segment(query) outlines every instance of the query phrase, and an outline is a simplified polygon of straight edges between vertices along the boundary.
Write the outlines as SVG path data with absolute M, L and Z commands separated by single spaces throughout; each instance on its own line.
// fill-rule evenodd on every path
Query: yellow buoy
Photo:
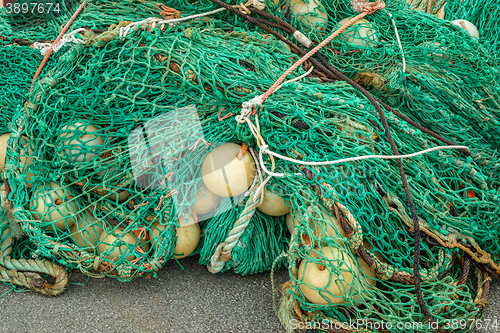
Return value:
M 297 16 L 298 20 L 308 26 L 315 26 L 319 25 L 326 26 L 328 22 L 328 16 L 325 8 L 322 3 L 318 0 L 292 0 L 290 4 L 291 12 Z
M 121 259 L 126 259 L 127 261 L 131 261 L 137 258 L 135 251 L 136 247 L 137 247 L 146 253 L 149 249 L 150 245 L 143 239 L 139 240 L 133 233 L 128 233 L 121 229 L 117 228 L 116 229 L 102 232 L 99 238 L 98 250 L 101 255 L 110 249 L 110 253 L 106 255 L 106 259 L 114 261 L 117 261 Z
M 98 130 L 94 125 L 81 123 L 82 122 L 75 122 L 74 124 L 63 126 L 60 131 L 60 138 L 64 147 L 63 153 L 72 161 L 75 162 L 91 161 L 96 155 L 96 147 L 101 146 L 104 144 L 103 138 L 96 134 Z
M 325 247 L 321 250 L 327 260 L 319 263 L 315 262 L 315 252 L 320 250 L 317 248 L 309 253 L 307 257 L 302 260 L 300 264 L 298 273 L 299 287 L 305 297 L 311 302 L 315 304 L 323 304 L 321 305 L 344 303 L 348 301 L 350 297 L 349 292 L 353 281 L 352 272 L 356 272 L 356 266 L 348 254 L 340 250 L 333 248 Z M 333 264 L 335 269 L 328 268 Z
M 287 213 L 286 219 L 287 227 L 291 235 L 294 231 L 296 227 L 299 223 L 299 221 L 296 216 L 294 218 L 290 212 L 288 215 Z
M 204 215 L 209 213 L 215 210 L 215 209 L 221 201 L 221 197 L 217 195 L 212 192 L 204 186 L 198 190 L 195 195 L 195 202 L 193 206 L 193 211 L 198 215 Z
M 314 234 L 319 240 L 326 238 L 333 237 L 338 244 L 342 244 L 346 239 L 346 235 L 340 223 L 336 217 L 322 210 L 320 214 L 320 218 L 313 220 L 313 224 Z
M 263 200 L 261 204 L 257 209 L 263 213 L 272 216 L 280 216 L 290 213 L 291 207 L 286 204 L 283 198 L 275 194 L 266 188 L 264 190 L 264 196 Z
M 54 232 L 53 226 L 60 230 L 69 229 L 74 223 L 75 218 L 74 214 L 77 209 L 77 205 L 67 188 L 63 188 L 58 184 L 54 182 L 42 183 L 34 192 L 32 200 L 30 204 L 34 219 L 40 221 L 53 223 L 47 229 Z
M 131 193 L 129 191 L 125 190 L 118 190 L 110 193 L 108 197 L 109 199 L 115 201 L 118 197 L 118 201 L 121 202 L 126 200 L 130 198 L 131 197 Z
M 32 163 L 33 157 L 32 158 L 33 152 L 30 144 L 26 151 L 26 147 L 28 144 L 27 138 L 23 136 L 21 143 L 24 149 L 20 150 L 20 157 L 19 164 L 20 170 L 23 174 L 26 168 Z M 7 143 L 9 139 L 10 133 L 7 133 L 0 135 L 0 173 L 3 172 L 4 167 L 6 162 L 7 152 Z M 32 186 L 31 179 L 32 179 L 32 175 L 30 171 L 26 171 L 26 178 L 27 186 L 30 187 Z
M 251 185 L 255 176 L 256 170 L 253 158 L 247 150 L 239 160 L 238 155 L 243 147 L 233 143 L 227 143 L 214 149 L 206 156 L 201 166 L 204 184 L 210 191 L 219 196 L 224 197 L 233 197 L 244 193 Z
M 340 34 L 340 39 L 341 39 L 352 45 L 366 47 L 370 46 L 373 47 L 377 46 L 378 40 L 376 33 L 372 24 L 368 21 L 364 19 L 361 19 L 349 27 Z M 351 19 L 353 19 L 350 17 L 342 20 L 338 23 L 338 27 L 341 27 Z
M 355 304 L 360 304 L 363 297 L 367 296 L 369 289 L 375 289 L 377 283 L 376 279 L 377 277 L 376 270 L 369 267 L 368 265 L 362 258 L 358 257 L 357 260 L 360 271 L 364 274 L 358 274 L 361 281 L 360 292 L 359 294 L 353 296 L 353 299 L 357 301 Z M 376 257 L 383 262 L 386 262 L 386 259 L 378 252 L 374 252 Z M 363 243 L 364 248 L 371 251 L 371 245 L 365 240 Z
M 103 230 L 102 224 L 100 222 L 89 209 L 83 213 L 79 215 L 77 219 L 75 224 L 70 228 L 70 234 L 74 241 L 82 248 L 89 252 L 94 252 L 99 241 L 99 237 Z
M 172 258 L 180 259 L 189 256 L 197 247 L 201 238 L 201 232 L 198 224 L 194 222 L 191 217 L 188 219 L 184 219 L 182 216 L 179 220 L 180 227 L 176 228 L 177 242 L 174 251 L 174 255 Z M 158 247 L 159 236 L 162 231 L 167 227 L 157 222 L 152 225 L 151 231 L 154 238 L 152 242 Z

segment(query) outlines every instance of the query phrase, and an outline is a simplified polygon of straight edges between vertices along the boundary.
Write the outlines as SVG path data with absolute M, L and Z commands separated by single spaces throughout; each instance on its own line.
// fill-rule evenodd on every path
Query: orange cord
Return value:
M 234 115 L 233 114 L 231 111 L 225 115 L 221 118 L 220 115 L 221 117 L 221 112 L 226 108 L 224 107 L 219 111 L 218 116 L 218 120 L 221 121 L 222 121 Z
M 242 143 L 242 147 L 240 151 L 237 156 L 238 160 L 241 160 L 242 159 L 244 154 L 246 153 L 248 149 L 248 145 L 244 142 Z
M 161 11 L 160 15 L 167 19 L 179 18 L 181 12 L 173 8 L 168 7 L 160 3 L 157 3 L 157 6 L 160 11 Z
M 53 50 L 53 47 L 57 44 L 67 31 L 73 22 L 79 14 L 83 9 L 85 5 L 85 1 L 84 1 L 70 19 L 65 26 L 61 32 L 51 46 L 48 51 L 38 68 L 36 73 L 33 79 L 30 91 L 30 93 L 32 92 L 34 83 L 41 73 L 51 54 Z

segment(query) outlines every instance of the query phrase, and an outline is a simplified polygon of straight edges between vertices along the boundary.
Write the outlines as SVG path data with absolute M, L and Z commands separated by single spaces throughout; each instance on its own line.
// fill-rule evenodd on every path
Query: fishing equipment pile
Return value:
M 194 3 L 176 0 L 164 5 L 148 1 L 113 2 L 97 0 L 74 4 L 65 14 L 43 26 L 3 32 L 0 60 L 10 62 L 0 78 L 13 84 L 0 86 L 2 118 L 7 160 L 1 166 L 3 182 L 1 280 L 54 296 L 62 292 L 67 281 L 66 272 L 75 268 L 92 277 L 110 276 L 123 281 L 150 276 L 189 255 L 199 255 L 199 262 L 215 273 L 231 270 L 243 276 L 287 267 L 291 279 L 284 285 L 275 309 L 286 331 L 292 331 L 291 321 L 328 323 L 326 331 L 347 332 L 341 324 L 363 319 L 363 332 L 395 331 L 398 322 L 425 323 L 414 332 L 428 332 L 430 326 L 457 323 L 456 332 L 470 331 L 470 320 L 483 317 L 491 280 L 500 274 L 499 222 L 500 147 L 498 53 L 490 46 L 498 42 L 485 31 L 479 40 L 452 22 L 420 11 L 417 5 L 401 0 L 371 3 L 364 1 L 251 1 L 247 3 L 200 0 Z M 448 13 L 444 17 L 463 18 L 457 8 Z M 44 274 L 55 276 L 55 285 L 44 282 Z M 0 27 L 7 27 L 6 13 L 1 13 Z M 490 22 L 498 21 L 498 13 L 492 12 Z M 57 39 L 67 21 L 70 27 Z M 330 43 L 322 43 L 335 32 Z

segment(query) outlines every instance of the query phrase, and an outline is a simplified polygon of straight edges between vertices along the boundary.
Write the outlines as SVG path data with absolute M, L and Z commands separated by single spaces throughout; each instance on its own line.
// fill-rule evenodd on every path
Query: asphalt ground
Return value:
M 157 279 L 146 279 L 140 278 L 127 283 L 122 283 L 112 278 L 100 279 L 90 279 L 86 285 L 70 285 L 67 291 L 55 298 L 50 298 L 31 292 L 9 293 L 0 298 L 1 319 L 0 332 L 51 332 L 115 332 L 120 333 L 165 332 L 214 333 L 245 332 L 284 332 L 272 308 L 272 291 L 269 273 L 243 277 L 230 272 L 214 275 L 197 263 L 197 257 L 181 259 L 184 270 L 172 261 L 159 272 Z M 495 281 L 492 287 L 490 299 L 485 318 L 500 321 L 500 281 Z M 283 268 L 274 275 L 278 283 L 284 283 L 288 277 L 288 272 Z M 86 277 L 79 272 L 73 272 L 70 277 L 71 282 L 80 283 L 86 282 Z M 0 283 L 0 294 L 7 292 L 11 287 Z M 500 331 L 491 328 L 487 330 L 483 329 L 477 333 Z

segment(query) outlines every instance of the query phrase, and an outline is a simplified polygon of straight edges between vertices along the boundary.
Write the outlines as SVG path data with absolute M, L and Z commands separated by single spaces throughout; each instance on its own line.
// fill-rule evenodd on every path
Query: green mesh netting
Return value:
M 68 268 L 77 268 L 91 276 L 112 276 L 124 281 L 140 276 L 150 276 L 163 266 L 186 255 L 200 254 L 200 263 L 214 266 L 214 252 L 225 262 L 221 271 L 232 269 L 241 275 L 271 270 L 272 264 L 286 264 L 291 274 L 278 315 L 289 330 L 291 318 L 341 323 L 364 318 L 363 330 L 372 332 L 371 323 L 424 322 L 413 287 L 413 224 L 396 162 L 377 159 L 326 166 L 303 166 L 278 158 L 262 157 L 267 168 L 285 175 L 262 185 L 267 173 L 260 167 L 257 142 L 246 124 L 236 122 L 242 103 L 266 91 L 298 58 L 289 46 L 228 11 L 176 25 L 142 26 L 120 39 L 121 28 L 154 14 L 154 4 L 139 6 L 136 14 L 125 4 L 117 10 L 106 1 L 91 2 L 71 28 L 87 27 L 87 32 L 78 37 L 84 44 L 68 45 L 57 54 L 36 83 L 27 103 L 19 101 L 11 122 L 4 178 L 9 179 L 13 213 L 31 242 L 26 251 L 15 253 L 21 258 L 35 255 Z M 348 29 L 321 52 L 328 62 L 370 90 L 379 99 L 428 128 L 471 150 L 469 157 L 455 150 L 442 150 L 406 159 L 403 163 L 421 223 L 422 236 L 420 261 L 423 297 L 434 320 L 441 322 L 452 319 L 468 321 L 482 316 L 490 277 L 500 264 L 498 187 L 499 183 L 498 65 L 495 55 L 461 28 L 421 12 L 408 10 L 405 1 L 388 1 L 387 7 Z M 373 105 L 357 90 L 346 83 L 313 76 L 285 85 L 269 97 L 253 116 L 270 150 L 295 159 L 319 162 L 374 154 L 393 155 L 381 121 Z M 317 44 L 356 13 L 348 0 L 321 3 L 309 2 L 315 13 L 303 15 L 289 2 L 268 2 L 266 10 L 290 22 Z M 208 182 L 202 177 L 203 161 L 229 142 L 239 146 L 230 159 L 236 164 L 249 163 L 252 176 L 243 192 L 222 199 L 207 190 Z M 443 143 L 390 113 L 386 118 L 399 151 L 408 155 Z M 219 8 L 210 2 L 187 3 L 182 1 L 169 3 L 182 17 Z M 270 192 L 282 197 L 270 206 L 284 211 L 273 217 L 263 206 L 254 209 L 260 189 L 270 202 Z M 398 45 L 391 15 L 399 32 L 402 48 Z M 307 63 L 293 75 L 304 74 L 311 64 Z M 291 32 L 272 28 L 292 40 Z M 412 329 L 416 332 L 428 332 L 424 326 Z M 198 207 L 212 204 L 212 210 Z M 455 331 L 468 331 L 460 325 Z
M 30 163 L 31 176 L 22 173 L 17 179 L 33 185 L 31 194 L 21 200 L 30 201 L 30 212 L 43 212 L 33 217 L 44 222 L 32 224 L 43 228 L 32 230 L 42 252 L 56 258 L 63 264 L 73 267 L 71 260 L 63 255 L 52 253 L 53 241 L 72 244 L 70 228 L 75 222 L 84 225 L 85 235 L 78 245 L 84 248 L 104 248 L 95 237 L 101 229 L 123 230 L 128 235 L 136 228 L 145 228 L 144 237 L 155 222 L 168 229 L 162 234 L 170 241 L 156 249 L 148 243 L 142 248 L 143 254 L 126 256 L 126 252 L 142 251 L 130 236 L 131 244 L 113 264 L 126 267 L 123 279 L 153 270 L 147 260 L 161 261 L 172 256 L 175 243 L 174 228 L 176 209 L 192 206 L 193 199 L 186 200 L 185 196 L 196 193 L 202 183 L 199 178 L 193 180 L 173 205 L 162 190 L 142 188 L 135 182 L 130 160 L 129 135 L 142 124 L 147 124 L 148 131 L 155 131 L 155 118 L 176 108 L 196 104 L 206 142 L 218 143 L 239 140 L 231 122 L 219 122 L 217 115 L 220 108 L 235 110 L 249 93 L 272 83 L 291 63 L 291 55 L 286 47 L 277 41 L 252 33 L 233 31 L 229 40 L 224 32 L 215 30 L 207 37 L 194 25 L 150 41 L 150 36 L 135 36 L 124 44 L 114 40 L 102 48 L 92 47 L 81 49 L 79 55 L 68 60 L 67 55 L 75 51 L 70 49 L 51 70 L 51 74 L 36 85 L 32 97 L 44 92 L 37 103 L 36 116 L 30 118 L 30 125 L 21 133 L 31 144 L 32 156 L 38 157 Z M 245 251 L 246 255 L 235 256 L 238 271 L 244 274 L 269 270 L 275 257 L 287 247 L 288 239 L 285 235 L 282 220 L 256 214 L 254 226 L 246 230 L 245 245 L 259 247 L 262 251 Z M 207 220 L 205 238 L 225 238 L 234 221 L 227 214 L 237 215 L 240 208 L 236 207 L 230 211 Z M 48 218 L 52 210 L 44 206 L 51 191 L 44 191 L 50 187 L 56 191 L 53 200 L 61 199 L 62 209 L 74 213 L 70 219 L 59 215 Z M 148 172 L 144 177 L 150 185 L 172 171 L 159 169 Z M 86 260 L 73 264 L 83 269 L 96 269 L 94 256 L 82 252 Z M 158 143 L 168 140 L 177 140 L 178 132 L 166 134 L 164 130 L 158 136 Z M 82 134 L 93 131 L 97 133 L 80 140 L 82 145 L 89 143 L 89 150 L 82 151 L 76 142 Z M 169 148 L 181 150 L 180 146 L 191 146 L 201 139 L 196 137 Z M 205 156 L 197 152 L 187 160 L 199 165 Z M 213 253 L 202 247 L 202 262 L 207 262 Z M 251 53 L 262 54 L 259 62 L 248 60 Z M 235 79 L 246 83 L 244 88 L 237 87 Z M 218 79 L 214 81 L 212 70 L 217 70 Z M 22 110 L 14 121 L 18 122 L 24 114 Z M 107 221 L 95 226 L 93 220 Z M 229 67 L 222 59 L 232 59 Z M 152 157 L 136 156 L 141 161 Z M 172 170 L 183 169 L 178 163 Z M 158 132 L 165 124 L 158 122 Z M 148 144 L 154 148 L 157 144 L 153 141 Z M 267 70 L 270 64 L 275 64 L 271 71 Z M 93 43 L 101 44 L 97 36 Z M 175 93 L 183 88 L 184 94 Z M 138 149 L 137 156 L 145 153 Z M 241 48 L 244 41 L 247 50 Z M 62 247 L 60 252 L 70 251 Z M 43 234 L 48 230 L 54 234 Z
M 499 35 L 500 29 L 500 10 L 497 2 L 492 0 L 448 0 L 430 1 L 422 0 L 418 1 L 412 0 L 408 0 L 409 7 L 413 9 L 422 10 L 428 13 L 450 21 L 461 20 L 466 20 L 472 23 L 477 29 L 479 33 L 479 40 L 485 47 L 495 52 L 498 51 L 500 43 Z
M 0 133 L 8 132 L 8 125 L 10 121 L 15 113 L 17 108 L 21 107 L 27 100 L 33 78 L 43 57 L 38 50 L 35 50 L 26 46 L 19 46 L 5 43 L 7 44 L 0 44 L 0 63 L 2 63 L 0 70 Z M 47 69 L 43 69 L 42 75 L 47 74 Z M 54 63 L 50 59 L 49 64 Z

